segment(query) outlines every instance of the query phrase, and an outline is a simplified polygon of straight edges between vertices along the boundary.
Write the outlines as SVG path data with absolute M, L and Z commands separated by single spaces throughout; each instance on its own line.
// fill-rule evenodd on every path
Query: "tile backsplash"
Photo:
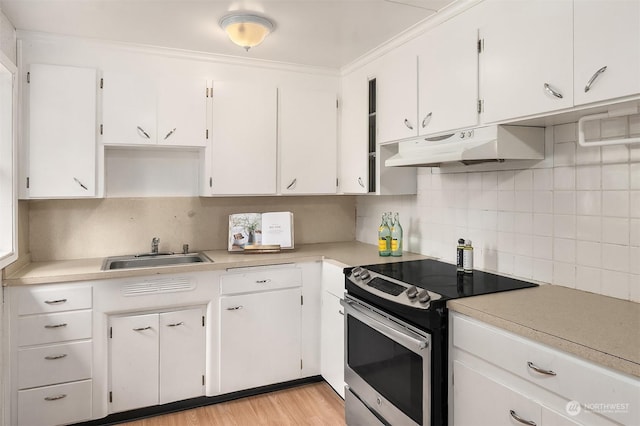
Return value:
M 440 173 L 428 168 L 418 169 L 418 196 L 357 197 L 356 239 L 375 244 L 381 215 L 385 211 L 399 211 L 405 234 L 405 249 L 454 263 L 456 240 L 461 237 L 473 240 L 475 266 L 480 269 L 640 302 L 640 145 L 621 145 L 583 148 L 577 144 L 577 124 L 556 125 L 547 131 L 547 137 L 553 139 L 552 161 L 545 161 L 546 167 L 519 170 L 455 173 Z M 640 135 L 640 115 L 588 123 L 586 140 L 613 138 Z
M 234 213 L 276 211 L 290 211 L 294 213 L 295 244 L 347 241 L 355 240 L 355 200 L 353 196 L 298 196 L 293 197 L 237 197 L 119 198 L 72 200 L 32 200 L 28 202 L 28 232 L 23 233 L 28 239 L 32 261 L 42 261 L 100 257 L 148 252 L 152 237 L 160 237 L 160 251 L 180 251 L 186 242 L 192 251 L 226 249 L 228 234 L 228 215 Z

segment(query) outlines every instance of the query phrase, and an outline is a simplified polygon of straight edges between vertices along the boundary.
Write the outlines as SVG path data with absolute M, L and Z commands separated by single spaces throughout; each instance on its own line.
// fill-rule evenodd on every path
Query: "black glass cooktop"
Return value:
M 426 259 L 427 260 L 406 261 L 394 263 L 379 264 L 362 266 L 366 269 L 439 294 L 446 298 L 458 298 L 499 292 L 538 286 L 537 284 L 480 271 L 475 271 L 470 274 L 457 273 L 456 266 L 454 265 L 434 260 Z

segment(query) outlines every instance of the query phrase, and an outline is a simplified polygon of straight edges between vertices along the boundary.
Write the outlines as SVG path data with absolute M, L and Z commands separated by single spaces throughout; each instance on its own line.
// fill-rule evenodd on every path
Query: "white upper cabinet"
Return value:
M 360 72 L 354 72 L 344 77 L 342 84 L 341 115 L 341 136 L 339 153 L 340 157 L 339 166 L 340 164 L 339 184 L 341 192 L 355 194 L 368 192 L 369 171 L 368 166 L 368 130 L 369 126 L 368 93 L 369 80 L 365 74 Z
M 382 143 L 404 139 L 417 136 L 418 132 L 417 91 L 417 52 L 413 49 L 413 44 L 409 43 L 401 46 L 389 52 L 382 59 L 381 66 L 376 76 L 377 84 L 377 143 Z
M 335 92 L 294 88 L 284 88 L 279 91 L 279 161 L 280 179 L 279 192 L 283 194 L 331 194 L 337 192 L 337 97 Z
M 574 103 L 578 105 L 640 93 L 640 3 L 636 0 L 619 0 L 615 1 L 599 0 L 574 0 L 574 75 Z
M 157 106 L 157 143 L 164 145 L 193 146 L 205 146 L 207 138 L 207 122 L 206 118 L 207 110 L 206 79 L 170 78 L 165 77 L 157 82 L 158 101 Z
M 218 195 L 276 194 L 277 146 L 277 90 L 275 86 L 246 82 L 215 82 L 213 84 L 213 121 L 211 139 L 211 169 L 210 178 L 206 180 L 207 194 Z
M 419 48 L 419 85 L 418 107 L 419 114 L 417 123 L 419 135 L 433 134 L 476 125 L 478 121 L 477 103 L 478 99 L 478 56 L 477 47 L 478 33 L 477 24 L 474 20 L 475 15 L 472 10 L 441 24 L 421 37 Z
M 206 80 L 188 80 L 181 78 L 162 78 L 155 81 L 150 79 L 148 75 L 140 75 L 125 71 L 104 71 L 103 76 L 103 103 L 102 142 L 106 144 L 151 145 L 206 146 Z
M 27 194 L 29 198 L 61 198 L 92 197 L 96 195 L 96 104 L 97 78 L 95 69 L 52 65 L 32 64 L 29 69 L 28 98 L 28 157 Z
M 573 106 L 573 2 L 569 0 L 545 1 L 541 0 L 521 1 L 506 1 L 488 0 L 479 5 L 484 25 L 479 29 L 483 47 L 479 57 L 480 77 L 480 98 L 483 102 L 482 122 L 487 123 L 553 111 Z

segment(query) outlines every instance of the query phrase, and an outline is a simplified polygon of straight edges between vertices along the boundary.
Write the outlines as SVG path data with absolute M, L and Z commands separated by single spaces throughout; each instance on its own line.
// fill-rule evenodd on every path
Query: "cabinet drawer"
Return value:
M 274 269 L 266 268 L 263 270 L 250 271 L 243 273 L 235 273 L 223 275 L 221 278 L 220 291 L 221 295 L 225 295 L 245 293 L 260 291 L 265 291 L 277 289 L 299 287 L 302 285 L 302 274 L 300 268 L 292 268 Z
M 90 338 L 92 334 L 92 316 L 91 311 L 78 311 L 38 315 L 26 317 L 22 317 L 18 319 L 18 346 L 24 346 L 75 340 Z
M 43 426 L 68 424 L 90 419 L 92 415 L 92 380 L 76 382 L 21 391 L 18 392 L 18 426 Z
M 92 341 L 85 341 L 56 345 L 18 350 L 18 387 L 23 389 L 87 379 L 91 378 L 92 367 Z
M 18 299 L 18 315 L 23 315 L 54 312 L 84 309 L 88 309 L 92 307 L 92 288 L 88 286 L 73 286 L 71 287 L 20 289 Z
M 453 316 L 453 345 L 458 348 L 510 372 L 511 373 L 565 398 L 587 404 L 596 402 L 614 401 L 621 404 L 627 404 L 628 410 L 606 412 L 605 416 L 622 423 L 637 424 L 640 419 L 640 408 L 636 402 L 640 393 L 640 382 L 636 379 L 583 360 L 569 354 L 526 339 L 498 328 L 458 315 Z M 546 374 L 535 369 L 553 371 L 554 374 Z

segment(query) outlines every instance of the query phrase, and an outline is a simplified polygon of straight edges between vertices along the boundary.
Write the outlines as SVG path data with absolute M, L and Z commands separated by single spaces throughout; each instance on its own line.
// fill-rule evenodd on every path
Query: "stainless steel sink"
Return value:
M 189 253 L 185 254 L 154 254 L 134 255 L 107 257 L 102 266 L 102 270 L 126 269 L 133 268 L 148 268 L 166 266 L 200 263 L 209 263 L 214 262 L 203 253 Z

